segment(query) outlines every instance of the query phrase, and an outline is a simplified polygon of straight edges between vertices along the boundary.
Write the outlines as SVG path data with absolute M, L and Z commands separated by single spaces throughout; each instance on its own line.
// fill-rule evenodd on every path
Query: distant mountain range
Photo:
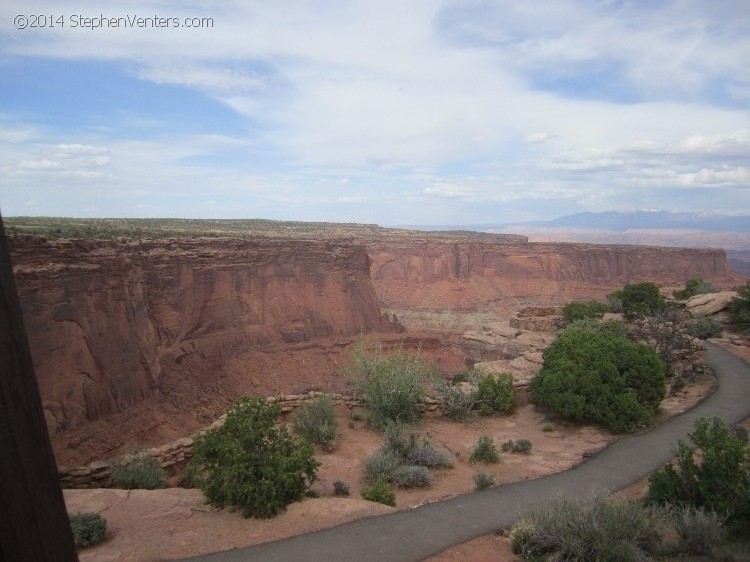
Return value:
M 654 230 L 695 230 L 711 232 L 733 232 L 750 233 L 750 215 L 737 216 L 706 212 L 697 213 L 642 210 L 633 211 L 585 212 L 568 215 L 545 221 L 533 221 L 514 223 L 492 223 L 468 225 L 434 225 L 404 226 L 408 228 L 422 230 L 456 230 L 508 232 L 517 227 L 523 230 L 532 229 L 583 229 L 606 230 L 617 232 L 643 229 Z
M 700 213 L 657 211 L 638 211 L 624 212 L 613 211 L 600 213 L 586 212 L 578 213 L 557 218 L 550 221 L 535 221 L 503 226 L 518 226 L 558 228 L 562 227 L 611 230 L 619 232 L 636 229 L 681 229 L 717 232 L 737 232 L 750 233 L 750 216 L 735 216 L 712 213 Z

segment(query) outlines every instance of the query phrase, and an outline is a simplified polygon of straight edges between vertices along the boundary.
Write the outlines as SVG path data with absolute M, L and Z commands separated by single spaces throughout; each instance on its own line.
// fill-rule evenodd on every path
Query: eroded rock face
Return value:
M 724 250 L 556 243 L 509 243 L 504 241 L 408 242 L 400 243 L 395 239 L 384 242 L 368 243 L 373 281 L 382 305 L 396 309 L 480 309 L 494 307 L 503 315 L 526 305 L 558 304 L 580 297 L 588 298 L 601 297 L 627 283 L 646 281 L 668 284 L 679 284 L 697 276 L 722 285 L 734 281 L 733 273 L 727 268 Z
M 392 332 L 398 327 L 381 314 L 369 275 L 370 260 L 362 246 L 334 242 L 217 239 L 126 242 L 106 241 L 46 241 L 42 238 L 18 235 L 11 239 L 12 255 L 25 321 L 48 422 L 52 432 L 78 420 L 94 420 L 125 409 L 155 392 L 166 377 L 187 376 L 197 363 L 217 372 L 254 350 L 271 348 L 277 351 L 321 338 L 356 335 L 361 332 Z

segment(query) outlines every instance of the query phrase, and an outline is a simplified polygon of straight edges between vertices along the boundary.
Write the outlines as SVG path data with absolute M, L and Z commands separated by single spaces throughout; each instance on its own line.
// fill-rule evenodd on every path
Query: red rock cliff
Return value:
M 700 277 L 721 283 L 732 281 L 732 273 L 727 267 L 724 250 L 557 243 L 512 243 L 484 241 L 468 242 L 432 242 L 426 239 L 419 242 L 375 242 L 367 245 L 372 262 L 371 273 L 382 305 L 389 307 L 411 309 L 487 309 L 490 305 L 509 306 L 523 301 L 560 302 L 573 298 L 601 296 L 629 282 L 652 281 L 663 284 L 680 284 L 693 277 Z
M 17 283 L 48 422 L 52 431 L 83 420 L 94 420 L 125 409 L 154 393 L 165 377 L 187 378 L 198 362 L 207 370 L 222 371 L 251 351 L 266 348 L 281 348 L 324 337 L 355 335 L 361 331 L 391 331 L 394 327 L 381 315 L 369 274 L 370 261 L 362 246 L 331 242 L 262 240 L 166 240 L 149 242 L 69 241 L 46 241 L 38 237 L 14 236 L 11 241 Z

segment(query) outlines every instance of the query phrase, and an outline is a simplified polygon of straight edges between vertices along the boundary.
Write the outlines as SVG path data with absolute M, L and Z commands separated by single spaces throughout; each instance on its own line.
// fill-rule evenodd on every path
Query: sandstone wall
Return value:
M 506 313 L 521 306 L 538 303 L 553 304 L 579 297 L 601 296 L 629 282 L 652 281 L 663 284 L 680 284 L 693 277 L 700 277 L 720 283 L 733 280 L 723 250 L 556 243 L 505 243 L 501 241 L 400 243 L 393 241 L 368 243 L 373 283 L 383 306 L 398 309 L 486 309 L 495 304 Z
M 350 337 L 362 331 L 392 332 L 396 326 L 381 314 L 369 275 L 369 259 L 363 247 L 345 243 L 262 239 L 254 240 L 207 239 L 128 242 L 106 241 L 47 241 L 38 237 L 18 235 L 11 238 L 12 256 L 25 320 L 50 432 L 87 420 L 95 420 L 126 409 L 154 393 L 167 380 L 190 377 L 198 362 L 203 369 L 219 374 L 230 364 L 259 349 L 282 351 L 286 346 L 299 347 L 318 338 Z

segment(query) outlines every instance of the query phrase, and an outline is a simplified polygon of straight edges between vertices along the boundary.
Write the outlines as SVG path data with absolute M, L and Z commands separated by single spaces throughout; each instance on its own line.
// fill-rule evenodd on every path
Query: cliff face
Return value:
M 371 272 L 381 303 L 386 307 L 420 309 L 483 309 L 494 303 L 507 306 L 523 301 L 562 302 L 569 298 L 601 296 L 629 282 L 652 281 L 663 284 L 680 284 L 691 278 L 700 277 L 721 283 L 733 279 L 723 250 L 555 243 L 442 243 L 400 244 L 391 242 L 386 244 L 369 244 L 368 249 L 372 261 Z
M 258 350 L 283 350 L 323 338 L 357 335 L 360 331 L 391 332 L 395 327 L 381 314 L 369 275 L 369 258 L 361 246 L 323 242 L 295 241 L 189 240 L 121 243 L 105 241 L 46 241 L 36 237 L 16 236 L 11 239 L 12 255 L 25 321 L 49 426 L 52 432 L 83 420 L 94 420 L 121 411 L 153 394 L 163 383 L 191 377 L 198 363 L 218 377 L 220 373 L 257 359 Z

